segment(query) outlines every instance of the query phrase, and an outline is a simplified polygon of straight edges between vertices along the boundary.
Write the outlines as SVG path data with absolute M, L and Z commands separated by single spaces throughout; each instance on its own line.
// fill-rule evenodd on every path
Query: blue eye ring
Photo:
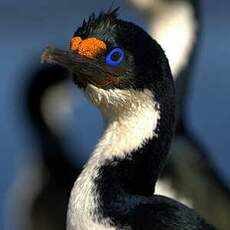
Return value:
M 115 48 L 111 50 L 106 56 L 106 64 L 113 65 L 111 66 L 116 66 L 120 64 L 123 60 L 125 55 L 124 56 L 124 51 L 120 48 Z M 113 61 L 113 57 L 114 55 L 118 55 L 118 59 L 114 60 Z

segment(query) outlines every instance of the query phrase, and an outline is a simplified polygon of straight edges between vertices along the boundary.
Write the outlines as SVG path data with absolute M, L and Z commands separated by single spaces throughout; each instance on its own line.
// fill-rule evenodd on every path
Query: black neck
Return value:
M 116 195 L 120 196 L 122 194 L 149 196 L 153 195 L 157 179 L 165 163 L 173 134 L 174 126 L 174 106 L 173 97 L 169 99 L 160 101 L 160 111 L 161 117 L 158 123 L 156 130 L 158 136 L 154 137 L 139 149 L 126 156 L 125 158 L 113 157 L 112 159 L 108 160 L 100 167 L 99 176 L 94 180 L 101 199 L 101 204 L 105 205 L 109 204 L 111 200 L 116 200 Z M 103 206 L 102 210 L 107 210 Z

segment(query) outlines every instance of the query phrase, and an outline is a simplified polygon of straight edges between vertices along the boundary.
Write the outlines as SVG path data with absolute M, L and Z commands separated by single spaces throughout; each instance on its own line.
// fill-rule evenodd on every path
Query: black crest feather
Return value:
M 101 11 L 97 17 L 95 13 L 92 13 L 88 19 L 89 20 L 84 20 L 81 26 L 77 30 L 74 34 L 74 36 L 80 36 L 83 38 L 87 37 L 89 34 L 97 28 L 101 28 L 105 27 L 112 26 L 113 23 L 117 18 L 119 14 L 119 7 L 113 9 L 111 6 L 109 9 L 105 11 Z

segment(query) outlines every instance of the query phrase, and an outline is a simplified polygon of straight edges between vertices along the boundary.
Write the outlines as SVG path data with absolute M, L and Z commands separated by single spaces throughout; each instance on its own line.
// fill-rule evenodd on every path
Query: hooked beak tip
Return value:
M 47 48 L 46 47 L 42 53 L 41 58 L 41 63 L 43 64 L 45 63 L 54 64 L 53 55 L 53 54 L 55 50 L 55 49 L 56 48 L 48 47 Z
M 49 47 L 45 48 L 46 49 L 42 52 L 41 59 L 41 63 L 44 64 L 44 63 L 49 61 L 50 57 L 49 53 L 50 53 L 49 49 L 50 51 L 50 47 Z

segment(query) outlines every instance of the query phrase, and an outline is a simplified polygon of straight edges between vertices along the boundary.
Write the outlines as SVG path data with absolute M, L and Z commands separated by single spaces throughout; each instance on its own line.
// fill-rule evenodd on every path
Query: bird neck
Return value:
M 126 99 L 126 107 L 117 109 L 113 107 L 109 110 L 103 105 L 104 110 L 102 112 L 106 118 L 107 124 L 104 134 L 95 149 L 92 156 L 85 167 L 75 184 L 71 195 L 68 214 L 70 223 L 74 224 L 76 220 L 80 221 L 82 212 L 86 218 L 100 211 L 111 210 L 111 201 L 113 205 L 118 204 L 121 197 L 125 199 L 133 195 L 141 195 L 150 196 L 153 194 L 156 181 L 164 162 L 172 134 L 170 133 L 172 129 L 163 118 L 165 112 L 165 105 L 161 106 L 155 99 L 152 93 L 148 89 L 144 91 L 130 95 L 130 101 Z M 171 129 L 164 130 L 164 126 Z

